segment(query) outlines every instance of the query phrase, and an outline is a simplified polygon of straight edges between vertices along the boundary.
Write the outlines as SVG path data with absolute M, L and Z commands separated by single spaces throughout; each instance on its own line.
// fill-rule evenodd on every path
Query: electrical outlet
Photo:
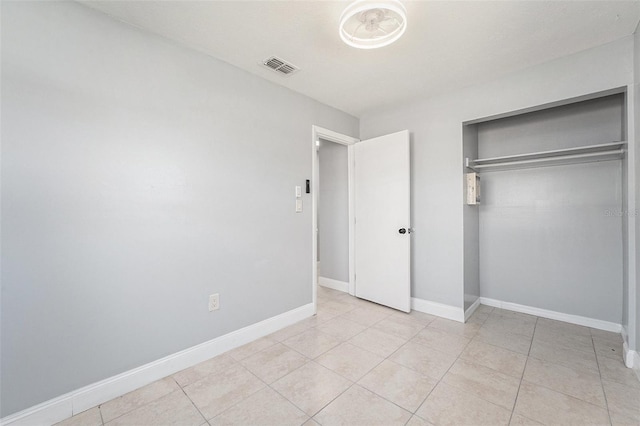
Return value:
M 209 296 L 209 302 L 208 306 L 210 311 L 218 310 L 220 307 L 219 298 L 219 294 L 216 293 Z

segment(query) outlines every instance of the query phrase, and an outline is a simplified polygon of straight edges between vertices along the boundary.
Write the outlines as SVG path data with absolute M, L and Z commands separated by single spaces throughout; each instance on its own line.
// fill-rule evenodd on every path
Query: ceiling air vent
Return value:
M 292 64 L 287 62 L 282 59 L 275 56 L 272 56 L 262 61 L 262 65 L 274 71 L 283 75 L 290 75 L 294 73 L 300 69 Z

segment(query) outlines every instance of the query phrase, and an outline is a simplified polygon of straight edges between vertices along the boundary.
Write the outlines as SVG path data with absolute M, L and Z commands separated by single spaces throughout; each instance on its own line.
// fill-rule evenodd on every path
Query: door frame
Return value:
M 347 146 L 348 172 L 348 192 L 349 248 L 349 295 L 355 295 L 355 228 L 354 224 L 355 218 L 355 176 L 354 167 L 355 163 L 354 152 L 354 144 L 361 140 L 312 124 L 312 137 L 311 141 L 312 163 L 312 225 L 311 229 L 312 235 L 312 297 L 314 308 L 314 315 L 317 311 L 317 288 L 318 284 L 317 261 L 317 245 L 318 207 L 319 169 L 318 152 L 319 140 L 321 139 Z

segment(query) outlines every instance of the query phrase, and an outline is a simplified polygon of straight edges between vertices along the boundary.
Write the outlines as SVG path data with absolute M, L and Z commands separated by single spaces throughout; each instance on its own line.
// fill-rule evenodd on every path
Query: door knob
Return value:
M 408 231 L 404 228 L 400 228 L 398 232 L 401 234 L 404 234 Z

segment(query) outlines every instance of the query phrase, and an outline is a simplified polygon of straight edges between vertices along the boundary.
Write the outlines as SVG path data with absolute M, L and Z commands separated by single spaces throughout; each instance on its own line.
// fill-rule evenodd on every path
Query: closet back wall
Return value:
M 480 283 L 482 296 L 499 300 L 617 323 L 621 322 L 622 280 L 622 223 L 621 160 L 483 173 L 483 203 L 480 207 Z M 483 158 L 603 143 L 624 140 L 622 123 L 624 99 L 621 94 L 581 103 L 484 123 L 478 125 L 479 158 Z

